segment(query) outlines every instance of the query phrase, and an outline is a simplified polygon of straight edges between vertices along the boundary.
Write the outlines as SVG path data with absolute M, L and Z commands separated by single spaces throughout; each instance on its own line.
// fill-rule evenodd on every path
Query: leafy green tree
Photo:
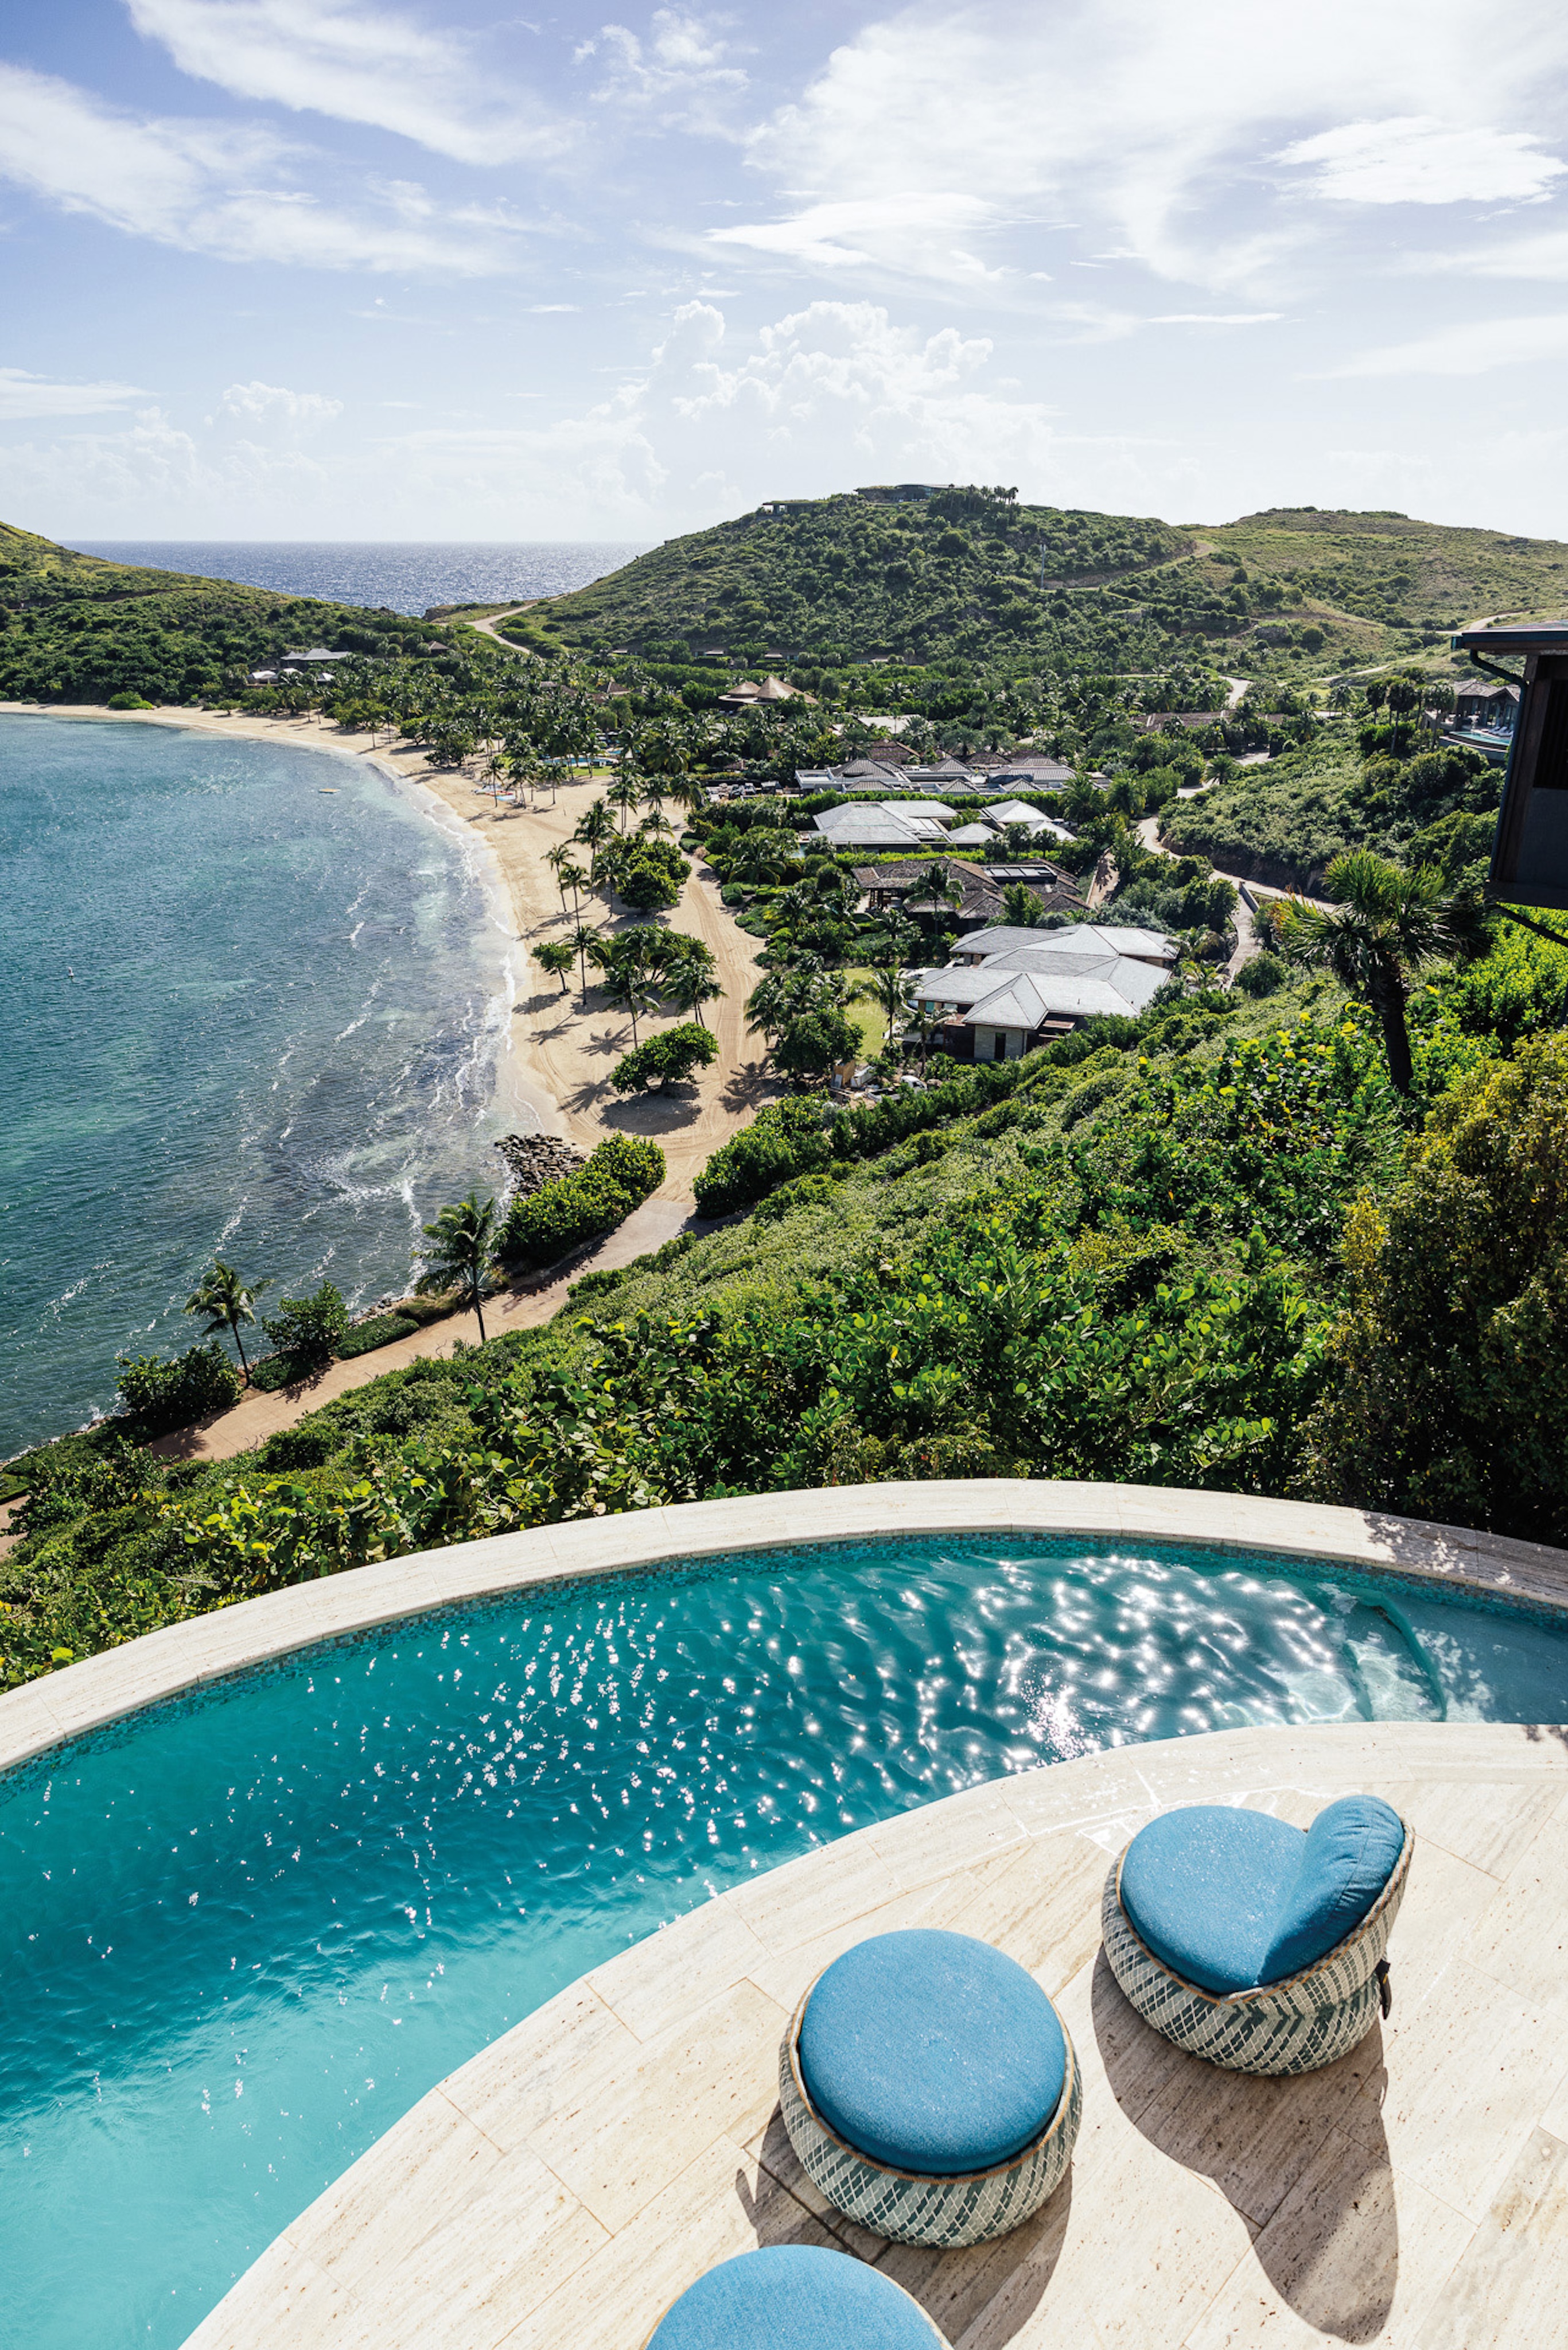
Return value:
M 347 1306 L 337 1285 L 327 1280 L 315 1292 L 298 1298 L 283 1297 L 278 1314 L 262 1324 L 278 1353 L 301 1367 L 317 1367 L 330 1361 L 348 1327 Z
M 1568 1357 L 1561 1340 L 1568 1312 L 1568 1035 L 1526 1038 L 1511 1061 L 1483 1064 L 1441 1097 L 1399 1183 L 1381 1199 L 1366 1194 L 1350 1215 L 1345 1247 L 1354 1295 L 1331 1340 L 1338 1380 L 1313 1427 L 1308 1490 L 1326 1498 L 1446 1522 L 1501 1528 L 1552 1544 L 1568 1542 Z
M 1023 882 L 1013 882 L 1004 889 L 1002 897 L 1002 918 L 1005 924 L 1012 927 L 1029 928 L 1040 926 L 1044 919 L 1044 909 L 1037 894 Z
M 548 974 L 558 978 L 563 994 L 566 993 L 566 978 L 576 958 L 574 945 L 567 940 L 544 941 L 532 950 L 534 961 Z
M 483 1284 L 493 1269 L 500 1233 L 500 1222 L 493 1197 L 482 1202 L 472 1190 L 460 1202 L 443 1207 L 433 1222 L 422 1226 L 426 1243 L 421 1253 L 422 1269 L 415 1288 L 419 1294 L 447 1294 L 454 1290 L 466 1292 L 476 1315 L 481 1344 L 485 1343 L 482 1305 Z
M 649 1039 L 623 1057 L 611 1073 L 611 1083 L 618 1092 L 645 1091 L 650 1083 L 657 1082 L 661 1091 L 687 1080 L 698 1068 L 711 1065 L 717 1055 L 718 1043 L 705 1025 L 687 1022 Z
M 1411 974 L 1474 935 L 1474 913 L 1464 901 L 1444 899 L 1439 876 L 1428 870 L 1407 874 L 1370 850 L 1354 850 L 1334 859 L 1324 886 L 1334 903 L 1322 909 L 1295 901 L 1279 931 L 1280 950 L 1288 961 L 1301 967 L 1324 969 L 1368 1003 L 1382 1026 L 1390 1077 L 1401 1095 L 1409 1095 L 1413 1070 L 1406 1009 Z
M 853 1059 L 861 1045 L 858 1030 L 841 1009 L 827 1004 L 819 1009 L 797 1014 L 788 1021 L 773 1047 L 772 1058 L 783 1074 L 800 1079 L 825 1078 L 836 1067 Z
M 234 1266 L 218 1258 L 185 1303 L 183 1312 L 203 1315 L 202 1329 L 206 1335 L 226 1327 L 234 1340 L 244 1375 L 249 1378 L 249 1368 L 241 1335 L 242 1326 L 255 1324 L 255 1301 L 271 1284 L 266 1279 L 246 1284 Z

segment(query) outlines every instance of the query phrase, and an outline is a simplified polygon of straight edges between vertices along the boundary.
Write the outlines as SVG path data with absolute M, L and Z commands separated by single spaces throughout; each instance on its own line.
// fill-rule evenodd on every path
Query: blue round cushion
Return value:
M 847 2253 L 805 2247 L 777 2247 L 741 2254 L 707 2272 L 673 2304 L 655 2331 L 647 2350 L 936 2350 L 942 2338 L 915 2303 L 897 2285 Z
M 988 1943 L 948 1931 L 919 1929 L 881 1935 L 857 1945 L 826 1970 L 810 1993 L 799 2033 L 798 2055 L 803 2085 L 822 2119 L 855 2149 L 896 2170 L 950 2178 L 985 2170 L 1010 2159 L 1040 2135 L 1060 2105 L 1066 2076 L 1066 2041 L 1050 2000 L 1021 1966 Z
M 1120 1866 L 1120 1897 L 1125 1914 L 1148 1949 L 1187 1981 L 1222 1996 L 1283 1980 L 1325 1956 L 1365 1916 L 1386 1884 L 1403 1849 L 1404 1827 L 1394 1809 L 1376 1797 L 1354 1795 L 1326 1807 L 1307 1833 L 1261 1812 L 1231 1806 L 1194 1805 L 1168 1812 L 1138 1832 Z

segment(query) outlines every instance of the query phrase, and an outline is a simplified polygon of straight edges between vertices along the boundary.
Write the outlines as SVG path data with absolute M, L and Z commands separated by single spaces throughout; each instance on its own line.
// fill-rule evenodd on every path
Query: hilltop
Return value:
M 242 689 L 252 668 L 267 665 L 290 649 L 317 645 L 372 655 L 395 655 L 416 650 L 439 631 L 397 614 L 288 597 L 235 583 L 115 563 L 82 554 L 0 524 L 0 700 L 105 703 L 119 694 L 173 704 L 219 698 Z
M 1206 661 L 1262 676 L 1358 666 L 1417 651 L 1484 613 L 1556 617 L 1568 608 L 1568 545 L 1425 523 L 1393 514 L 1275 509 L 1221 525 L 1174 527 L 1156 519 L 1019 504 L 1012 493 L 969 486 L 914 494 L 867 491 L 762 506 L 742 517 L 670 541 L 591 587 L 540 602 L 507 630 L 521 641 L 607 657 L 622 650 L 656 660 L 805 665 L 874 660 L 924 664 L 950 660 L 1023 670 L 1043 665 L 1142 673 Z

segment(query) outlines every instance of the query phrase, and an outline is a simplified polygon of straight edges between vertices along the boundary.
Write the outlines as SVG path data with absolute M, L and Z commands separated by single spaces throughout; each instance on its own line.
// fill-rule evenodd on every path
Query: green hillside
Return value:
M 520 640 L 681 662 L 713 650 L 735 666 L 888 660 L 1145 672 L 1204 662 L 1279 679 L 1385 660 L 1438 644 L 1449 630 L 1498 610 L 1554 617 L 1568 608 L 1568 546 L 1488 531 L 1444 527 L 1391 515 L 1276 510 L 1213 528 L 1018 504 L 1010 494 L 969 487 L 892 504 L 859 493 L 773 507 L 670 541 L 589 588 L 536 604 L 516 629 Z
M 102 703 L 125 693 L 155 702 L 194 702 L 239 691 L 252 668 L 266 666 L 286 650 L 317 644 L 374 655 L 409 651 L 439 633 L 421 621 L 221 581 L 111 563 L 0 524 L 0 700 Z
M 1275 993 L 1168 990 L 1141 1018 L 1106 1018 L 1020 1061 L 958 1069 L 946 1083 L 836 1116 L 816 1094 L 787 1096 L 714 1155 L 698 1196 L 731 1222 L 676 1240 L 624 1271 L 588 1272 L 554 1322 L 372 1378 L 234 1461 L 175 1462 L 142 1450 L 126 1419 L 65 1440 L 22 1462 L 21 1544 L 0 1566 L 0 1687 L 203 1609 L 381 1557 L 514 1529 L 709 1496 L 898 1479 L 978 1475 L 1106 1479 L 1346 1502 L 1560 1543 L 1568 1532 L 1568 1388 L 1554 1344 L 1568 1215 L 1560 1173 L 1568 1137 L 1568 951 L 1513 931 L 1477 962 L 1429 969 L 1410 1003 L 1415 1084 L 1407 1100 L 1392 1092 L 1376 1022 L 1325 981 L 1279 972 Z

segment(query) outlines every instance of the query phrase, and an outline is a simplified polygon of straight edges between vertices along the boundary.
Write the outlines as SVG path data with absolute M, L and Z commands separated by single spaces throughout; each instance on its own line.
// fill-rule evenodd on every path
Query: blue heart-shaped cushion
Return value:
M 1355 1795 L 1328 1805 L 1306 1833 L 1261 1812 L 1229 1806 L 1196 1805 L 1168 1812 L 1141 1830 L 1124 1855 L 1119 1883 L 1123 1909 L 1148 1949 L 1186 1981 L 1221 1996 L 1283 1980 L 1324 1957 L 1366 1916 L 1388 1880 L 1404 1847 L 1404 1827 L 1394 1809 L 1376 1797 Z

